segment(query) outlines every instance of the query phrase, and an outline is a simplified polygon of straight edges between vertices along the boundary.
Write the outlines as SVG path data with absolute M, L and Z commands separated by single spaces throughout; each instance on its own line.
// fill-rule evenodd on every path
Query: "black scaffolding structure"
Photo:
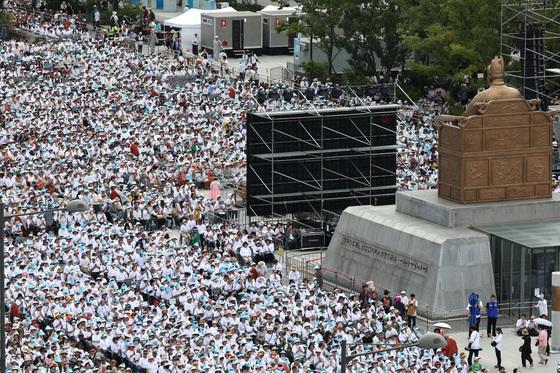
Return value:
M 248 114 L 247 139 L 247 216 L 280 216 L 290 214 L 309 213 L 314 220 L 324 222 L 329 220 L 329 216 L 338 216 L 346 207 L 354 205 L 381 205 L 394 203 L 396 188 L 396 115 L 399 105 L 381 105 L 344 108 L 275 112 L 254 112 Z
M 501 7 L 501 54 L 507 57 L 506 64 L 506 75 L 508 82 L 520 89 L 523 95 L 527 99 L 537 98 L 541 100 L 541 109 L 546 110 L 548 105 L 560 91 L 558 80 L 560 76 L 560 0 L 502 0 Z

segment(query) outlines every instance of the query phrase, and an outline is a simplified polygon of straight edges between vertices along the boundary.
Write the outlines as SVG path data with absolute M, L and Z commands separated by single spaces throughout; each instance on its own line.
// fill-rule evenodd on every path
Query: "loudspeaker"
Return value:
M 304 249 L 307 248 L 321 248 L 325 246 L 325 235 L 323 231 L 317 230 L 302 230 L 300 236 L 301 243 L 300 244 L 300 248 Z

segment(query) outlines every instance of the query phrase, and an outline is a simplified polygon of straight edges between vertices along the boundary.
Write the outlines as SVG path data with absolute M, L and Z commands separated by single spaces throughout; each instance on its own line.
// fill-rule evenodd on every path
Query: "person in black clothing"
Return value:
M 267 96 L 266 92 L 263 87 L 260 87 L 257 92 L 256 98 L 257 102 L 261 105 L 263 105 L 267 98 Z
M 362 289 L 359 295 L 359 297 L 360 305 L 361 309 L 366 309 L 368 306 L 369 308 L 369 299 L 370 299 L 368 290 L 368 286 L 367 284 L 363 284 L 362 287 Z
M 533 367 L 533 360 L 531 356 L 532 352 L 531 345 L 531 338 L 527 329 L 523 329 L 522 334 L 523 345 L 521 346 L 520 347 L 522 366 L 526 368 L 526 364 L 527 360 L 529 362 L 531 367 Z
M 342 95 L 342 91 L 337 83 L 331 90 L 330 94 L 332 99 L 339 100 Z
M 291 101 L 294 97 L 294 93 L 291 88 L 287 87 L 283 92 L 282 95 L 285 102 L 291 102 Z
M 385 312 L 388 313 L 390 312 L 390 309 L 393 304 L 392 300 L 389 294 L 389 290 L 385 289 L 384 292 L 384 296 L 383 294 L 382 301 L 383 307 Z
M 313 100 L 315 95 L 315 91 L 311 88 L 309 86 L 304 92 L 304 96 L 309 100 Z
M 406 308 L 404 304 L 401 300 L 401 297 L 397 295 L 394 299 L 394 303 L 393 306 L 398 310 L 400 315 L 403 317 L 406 315 Z

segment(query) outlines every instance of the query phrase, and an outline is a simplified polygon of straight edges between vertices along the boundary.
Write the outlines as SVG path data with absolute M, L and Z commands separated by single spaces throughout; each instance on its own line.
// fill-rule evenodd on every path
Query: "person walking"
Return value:
M 497 300 L 496 295 L 492 294 L 488 303 L 487 301 L 486 308 L 488 320 L 487 323 L 487 337 L 496 336 L 496 328 L 499 309 Z
M 473 357 L 478 357 L 480 349 L 481 349 L 480 340 L 480 334 L 477 329 L 475 325 L 471 325 L 469 328 L 469 344 L 468 348 L 469 352 L 468 359 L 468 365 L 471 366 L 473 362 Z
M 468 304 L 466 308 L 468 312 L 468 320 L 469 326 L 475 326 L 476 330 L 479 331 L 480 317 L 480 313 L 482 306 L 481 302 L 478 295 L 472 292 L 468 300 Z
M 536 346 L 538 346 L 538 354 L 540 359 L 539 364 L 544 364 L 545 366 L 548 362 L 547 354 L 548 338 L 548 333 L 545 327 L 541 325 L 538 326 L 539 330 L 539 334 L 537 339 Z
M 522 366 L 526 368 L 526 364 L 527 360 L 529 362 L 531 367 L 533 367 L 533 360 L 531 354 L 532 354 L 531 343 L 531 338 L 527 329 L 523 329 L 522 334 L 523 345 L 519 347 L 519 351 L 521 352 L 521 356 Z
M 502 367 L 501 364 L 502 360 L 501 357 L 502 345 L 503 333 L 501 328 L 496 328 L 496 333 L 491 344 L 494 348 L 497 361 L 497 363 L 494 367 L 499 369 Z

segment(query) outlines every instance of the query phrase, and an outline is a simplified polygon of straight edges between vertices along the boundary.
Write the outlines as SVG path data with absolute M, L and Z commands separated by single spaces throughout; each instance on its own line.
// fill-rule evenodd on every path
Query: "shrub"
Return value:
M 328 63 L 326 62 L 306 61 L 308 62 L 303 62 L 300 66 L 305 72 L 305 74 L 310 81 L 316 78 L 323 82 L 327 80 L 328 74 Z
M 0 26 L 8 26 L 11 24 L 12 18 L 11 16 L 8 12 L 4 11 L 0 11 Z
M 370 83 L 370 81 L 369 77 L 358 71 L 353 69 L 347 69 L 343 71 L 343 82 L 352 85 L 365 85 Z

